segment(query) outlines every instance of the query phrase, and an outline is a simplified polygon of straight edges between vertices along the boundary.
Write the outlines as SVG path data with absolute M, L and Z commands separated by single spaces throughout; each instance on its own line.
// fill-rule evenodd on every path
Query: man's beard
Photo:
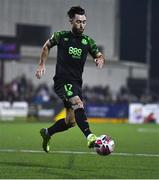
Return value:
M 82 34 L 84 30 L 82 28 L 81 30 L 74 27 L 73 26 L 72 31 L 73 33 L 77 35 L 81 35 Z

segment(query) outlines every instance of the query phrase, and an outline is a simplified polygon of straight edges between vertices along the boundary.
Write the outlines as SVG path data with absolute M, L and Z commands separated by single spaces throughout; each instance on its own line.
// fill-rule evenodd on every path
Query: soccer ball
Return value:
M 97 154 L 105 156 L 110 154 L 114 151 L 115 145 L 114 141 L 107 135 L 102 135 L 98 137 L 95 142 L 94 146 L 95 150 L 97 153 Z

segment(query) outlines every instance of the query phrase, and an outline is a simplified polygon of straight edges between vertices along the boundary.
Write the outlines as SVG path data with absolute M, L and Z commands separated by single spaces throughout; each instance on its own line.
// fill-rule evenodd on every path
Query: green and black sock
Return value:
M 50 136 L 51 136 L 56 133 L 64 131 L 70 128 L 68 126 L 66 123 L 64 118 L 62 119 L 61 119 L 57 121 L 51 126 L 48 128 L 47 127 L 48 133 Z
M 90 134 L 91 134 L 91 132 L 89 128 L 89 123 L 88 125 L 87 118 L 85 112 L 83 108 L 78 108 L 80 109 L 76 109 L 75 112 L 75 116 L 76 122 L 78 126 L 86 137 Z

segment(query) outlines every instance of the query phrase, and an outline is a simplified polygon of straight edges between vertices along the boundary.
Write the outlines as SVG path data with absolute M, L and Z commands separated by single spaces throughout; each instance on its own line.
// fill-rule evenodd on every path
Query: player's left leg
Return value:
M 74 109 L 75 117 L 76 122 L 78 126 L 86 137 L 88 141 L 88 147 L 90 148 L 94 147 L 94 143 L 97 138 L 93 133 L 92 135 L 91 129 L 90 131 L 89 125 L 87 121 L 87 117 L 85 112 L 83 102 L 78 95 L 76 96 L 75 96 L 69 99 L 69 100 L 72 104 L 72 108 Z

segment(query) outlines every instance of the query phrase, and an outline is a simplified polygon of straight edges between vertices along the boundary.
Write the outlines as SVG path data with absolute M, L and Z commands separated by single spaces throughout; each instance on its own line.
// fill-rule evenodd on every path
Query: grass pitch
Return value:
M 106 156 L 98 156 L 94 151 L 87 148 L 86 144 L 86 140 L 80 130 L 76 127 L 64 132 L 55 135 L 51 140 L 51 144 L 50 144 L 52 152 L 48 154 L 42 151 L 41 144 L 41 139 L 39 131 L 42 127 L 47 127 L 51 125 L 51 123 L 37 123 L 15 122 L 0 122 L 0 179 L 32 179 L 36 178 L 41 179 L 115 179 L 141 179 L 159 179 L 159 125 L 151 124 L 140 125 L 120 124 L 97 124 L 91 123 L 90 126 L 93 132 L 98 135 L 105 134 L 109 134 L 115 140 L 116 146 L 115 151 L 112 155 Z

